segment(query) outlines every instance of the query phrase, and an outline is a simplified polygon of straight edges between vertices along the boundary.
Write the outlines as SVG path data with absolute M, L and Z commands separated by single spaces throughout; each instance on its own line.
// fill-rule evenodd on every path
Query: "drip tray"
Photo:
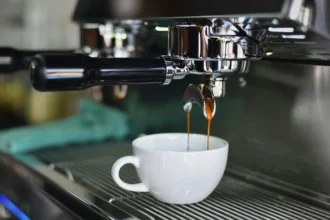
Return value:
M 115 160 L 124 155 L 130 155 L 130 144 L 118 144 L 122 146 L 112 147 L 105 146 L 74 149 L 70 148 L 36 152 L 33 155 L 46 162 L 51 164 L 69 178 L 73 178 L 78 183 L 84 186 L 105 200 L 123 210 L 132 216 L 142 220 L 153 219 L 194 219 L 199 220 L 203 219 L 248 220 L 272 219 L 277 220 L 281 219 L 285 220 L 308 219 L 314 220 L 319 219 L 330 219 L 330 211 L 314 206 L 308 204 L 300 201 L 251 184 L 228 175 L 224 176 L 216 190 L 204 201 L 196 204 L 188 205 L 172 205 L 159 202 L 147 194 L 130 192 L 123 190 L 116 185 L 113 181 L 110 174 L 111 167 Z M 127 165 L 122 170 L 120 174 L 123 180 L 129 183 L 139 183 L 134 166 Z

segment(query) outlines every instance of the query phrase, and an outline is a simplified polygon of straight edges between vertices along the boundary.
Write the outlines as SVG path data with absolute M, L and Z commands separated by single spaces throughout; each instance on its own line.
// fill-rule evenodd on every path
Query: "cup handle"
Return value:
M 129 191 L 140 192 L 147 192 L 149 191 L 145 184 L 143 183 L 133 184 L 129 184 L 122 181 L 119 175 L 119 172 L 123 165 L 124 166 L 126 164 L 132 164 L 137 168 L 139 168 L 140 164 L 139 158 L 135 156 L 126 156 L 119 159 L 113 164 L 111 172 L 112 177 L 115 183 L 122 188 Z

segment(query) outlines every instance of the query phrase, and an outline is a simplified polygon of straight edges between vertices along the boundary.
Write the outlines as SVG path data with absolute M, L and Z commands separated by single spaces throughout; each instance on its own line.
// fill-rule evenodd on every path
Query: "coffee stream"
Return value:
M 211 149 L 210 148 L 210 138 L 211 122 L 213 118 L 212 109 L 214 108 L 214 104 L 212 100 L 213 99 L 207 98 L 205 100 L 205 108 L 206 118 L 208 122 L 207 135 L 207 150 Z M 187 117 L 187 151 L 191 150 L 190 149 L 189 145 L 190 137 L 190 111 L 186 111 Z
M 188 134 L 187 141 L 187 151 L 191 150 L 189 148 L 189 144 L 190 130 L 190 111 L 186 111 L 187 117 L 187 136 Z
M 206 118 L 208 122 L 207 139 L 207 150 L 211 149 L 210 148 L 210 136 L 211 122 L 213 117 L 212 110 L 214 106 L 212 105 L 214 105 L 212 99 L 208 98 L 206 98 L 205 101 L 205 106 Z

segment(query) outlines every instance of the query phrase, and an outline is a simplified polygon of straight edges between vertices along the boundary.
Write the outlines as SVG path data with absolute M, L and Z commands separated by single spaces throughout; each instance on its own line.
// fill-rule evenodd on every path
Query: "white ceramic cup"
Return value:
M 133 141 L 133 148 L 134 156 L 126 156 L 119 159 L 115 162 L 112 168 L 112 176 L 114 181 L 122 188 L 130 191 L 141 192 L 148 192 L 157 199 L 163 202 L 175 204 L 186 204 L 195 203 L 201 201 L 211 194 L 222 178 L 227 163 L 228 151 L 228 142 L 222 139 L 210 136 L 210 150 L 206 150 L 207 146 L 207 135 L 190 134 L 190 151 L 187 153 L 187 133 L 164 133 L 151 135 L 138 138 Z M 129 184 L 124 182 L 120 179 L 119 172 L 122 166 L 129 163 L 133 164 L 136 168 L 141 183 L 135 184 Z

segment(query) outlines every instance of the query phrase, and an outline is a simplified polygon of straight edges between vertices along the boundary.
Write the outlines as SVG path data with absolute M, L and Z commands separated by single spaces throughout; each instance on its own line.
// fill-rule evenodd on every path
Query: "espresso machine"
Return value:
M 111 0 L 93 1 L 82 0 L 77 3 L 72 19 L 80 26 L 80 48 L 63 51 L 26 51 L 10 48 L 0 50 L 0 69 L 2 73 L 23 69 L 30 74 L 31 85 L 39 92 L 69 91 L 90 89 L 106 105 L 113 106 L 127 112 L 143 133 L 186 131 L 183 106 L 191 103 L 193 107 L 192 132 L 205 134 L 205 98 L 211 98 L 214 104 L 213 112 L 212 135 L 224 138 L 230 145 L 228 163 L 225 174 L 218 187 L 211 196 L 201 203 L 189 205 L 172 205 L 158 202 L 147 194 L 128 192 L 119 188 L 110 177 L 110 167 L 120 157 L 131 153 L 131 142 L 106 142 L 81 146 L 71 145 L 38 150 L 14 157 L 1 152 L 1 172 L 6 177 L 0 185 L 3 192 L 25 213 L 33 219 L 139 219 L 324 219 L 330 219 L 330 166 L 329 109 L 330 79 L 328 75 L 330 63 L 330 3 L 325 0 L 253 0 L 249 1 L 235 0 L 227 2 L 216 0 L 192 1 Z M 127 183 L 137 183 L 138 179 L 133 167 L 124 167 L 122 177 Z M 160 122 L 160 116 L 167 119 Z

